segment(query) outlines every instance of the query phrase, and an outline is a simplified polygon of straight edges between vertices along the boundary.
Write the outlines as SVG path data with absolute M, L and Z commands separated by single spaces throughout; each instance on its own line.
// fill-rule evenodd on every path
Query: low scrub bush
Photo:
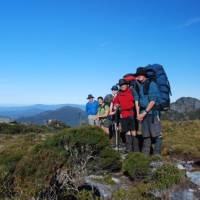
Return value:
M 123 172 L 127 175 L 132 179 L 141 179 L 145 177 L 148 173 L 150 169 L 150 165 L 151 159 L 147 156 L 145 154 L 139 153 L 129 153 L 123 164 Z
M 105 148 L 107 149 L 102 150 L 100 154 L 99 165 L 100 169 L 106 170 L 110 172 L 115 172 L 121 170 L 122 166 L 121 158 L 120 153 L 110 148 Z
M 185 174 L 184 172 L 179 170 L 178 168 L 171 164 L 164 164 L 163 166 L 159 168 L 153 173 L 152 180 L 154 182 L 155 186 L 155 188 L 162 189 L 166 189 L 172 186 L 180 183 L 184 180 Z

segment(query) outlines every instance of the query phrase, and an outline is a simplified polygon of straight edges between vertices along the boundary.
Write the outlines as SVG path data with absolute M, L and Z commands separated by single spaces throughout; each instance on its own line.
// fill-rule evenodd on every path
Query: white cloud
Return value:
M 177 27 L 180 28 L 186 28 L 194 25 L 200 23 L 200 17 L 194 17 L 196 18 L 187 19 L 189 20 L 185 21 L 185 23 Z

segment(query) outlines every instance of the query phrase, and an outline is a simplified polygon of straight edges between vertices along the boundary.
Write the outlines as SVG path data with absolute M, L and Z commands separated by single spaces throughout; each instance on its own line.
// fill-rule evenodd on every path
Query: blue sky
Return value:
M 87 94 L 91 93 L 96 96 L 104 95 L 110 92 L 110 88 L 126 73 L 135 72 L 136 68 L 151 63 L 160 63 L 164 65 L 171 83 L 173 94 L 172 100 L 185 96 L 200 97 L 200 1 L 194 0 L 73 0 L 0 0 L 0 104 L 25 104 L 46 103 L 50 104 L 65 103 L 85 103 Z

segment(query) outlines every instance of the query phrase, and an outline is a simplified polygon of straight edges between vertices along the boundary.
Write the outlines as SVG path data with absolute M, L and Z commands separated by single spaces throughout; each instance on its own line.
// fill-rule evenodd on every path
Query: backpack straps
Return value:
M 147 79 L 144 84 L 144 95 L 149 95 L 149 91 L 150 85 L 153 80 L 149 79 Z

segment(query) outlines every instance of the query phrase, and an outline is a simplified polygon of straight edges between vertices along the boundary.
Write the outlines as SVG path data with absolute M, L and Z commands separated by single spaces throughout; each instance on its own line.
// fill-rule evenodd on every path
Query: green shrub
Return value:
M 49 130 L 46 126 L 32 125 L 16 124 L 12 124 L 0 123 L 0 134 L 12 134 L 10 135 L 19 134 L 36 133 L 45 133 L 49 131 Z
M 14 174 L 14 186 L 15 186 L 14 190 L 16 194 L 20 193 L 20 198 L 23 199 L 28 199 L 32 197 L 34 197 L 40 193 L 43 189 L 48 188 L 51 183 L 51 181 L 55 174 L 58 169 L 65 163 L 67 158 L 65 156 L 64 157 L 62 152 L 51 150 L 46 149 L 46 150 L 42 149 L 36 154 L 32 152 L 31 152 L 23 157 L 19 162 L 16 167 Z
M 102 150 L 100 154 L 99 165 L 100 168 L 104 170 L 106 170 L 110 172 L 118 171 L 121 170 L 122 166 L 121 158 L 120 153 L 110 148 L 105 148 L 107 149 Z
M 155 199 L 150 193 L 151 189 L 151 185 L 147 183 L 140 182 L 135 186 L 126 190 L 124 189 L 120 189 L 116 191 L 112 194 L 112 200 L 144 200 L 155 200 Z
M 109 141 L 108 138 L 103 131 L 103 130 L 97 127 L 85 126 L 78 128 L 67 129 L 69 130 L 65 131 L 61 140 L 62 145 L 66 145 L 70 148 L 75 148 L 80 149 L 84 146 L 89 146 L 93 147 L 96 151 L 99 151 L 103 149 L 109 145 Z
M 28 199 L 32 197 L 36 197 L 39 193 L 50 186 L 52 179 L 55 175 L 56 171 L 62 167 L 66 168 L 71 171 L 75 174 L 73 178 L 76 179 L 76 174 L 80 178 L 82 171 L 82 165 L 90 156 L 94 159 L 99 158 L 102 151 L 109 145 L 109 141 L 107 137 L 103 131 L 99 128 L 93 127 L 82 127 L 78 128 L 73 128 L 65 130 L 61 133 L 48 137 L 42 142 L 36 145 L 24 155 L 22 159 L 18 163 L 14 172 L 14 192 L 21 194 L 20 199 Z M 107 159 L 107 164 L 108 162 L 110 167 L 110 163 L 109 156 L 105 153 L 109 153 L 105 151 L 102 155 Z M 115 159 L 117 159 L 120 157 L 116 153 L 111 150 L 114 155 Z M 115 163 L 115 169 L 119 162 Z M 90 162 L 90 159 L 87 160 Z
M 166 164 L 156 170 L 153 174 L 152 179 L 155 185 L 155 188 L 161 189 L 165 189 L 170 187 L 176 184 L 178 184 L 182 181 L 184 180 L 184 172 L 181 171 L 174 166 L 175 165 L 170 164 Z
M 143 178 L 148 174 L 150 167 L 150 165 L 149 167 L 151 161 L 149 157 L 141 153 L 129 153 L 123 164 L 123 172 L 127 175 L 132 179 L 139 179 Z

